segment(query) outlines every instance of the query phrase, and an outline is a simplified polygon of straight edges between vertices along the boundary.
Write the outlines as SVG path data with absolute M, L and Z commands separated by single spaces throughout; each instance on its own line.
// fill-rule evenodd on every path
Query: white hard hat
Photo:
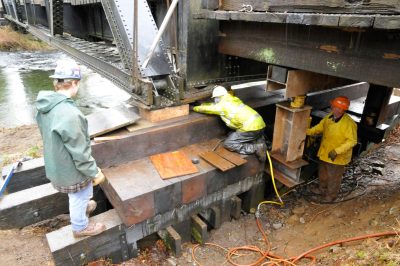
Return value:
M 81 78 L 81 72 L 80 68 L 77 63 L 73 60 L 69 59 L 65 59 L 57 62 L 57 65 L 55 69 L 54 74 L 50 76 L 50 78 L 57 79 L 75 79 L 80 80 Z
M 213 89 L 212 98 L 219 97 L 226 95 L 228 93 L 227 91 L 224 87 L 220 86 L 217 86 Z

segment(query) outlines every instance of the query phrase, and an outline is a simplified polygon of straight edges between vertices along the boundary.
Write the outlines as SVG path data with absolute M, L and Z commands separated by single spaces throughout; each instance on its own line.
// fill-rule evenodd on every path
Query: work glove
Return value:
M 337 155 L 337 154 L 335 150 L 331 150 L 328 154 L 328 157 L 333 161 L 336 159 Z
M 96 186 L 103 182 L 104 182 L 105 178 L 105 177 L 103 173 L 100 168 L 96 168 L 98 169 L 98 172 L 93 180 L 92 179 L 93 186 Z

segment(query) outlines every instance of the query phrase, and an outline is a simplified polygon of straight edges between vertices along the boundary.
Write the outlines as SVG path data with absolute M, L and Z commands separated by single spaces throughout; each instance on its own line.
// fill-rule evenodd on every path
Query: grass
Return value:
M 51 49 L 47 44 L 36 39 L 32 35 L 28 34 L 24 34 L 14 31 L 11 26 L 0 27 L 0 50 L 5 51 L 14 51 L 25 50 L 34 51 L 43 50 L 47 50 Z

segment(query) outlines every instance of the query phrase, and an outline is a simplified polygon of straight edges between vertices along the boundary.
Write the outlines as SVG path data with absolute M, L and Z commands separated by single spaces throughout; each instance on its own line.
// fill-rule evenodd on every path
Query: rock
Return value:
M 177 262 L 175 258 L 173 257 L 171 257 L 167 259 L 167 262 L 169 266 L 177 266 Z
M 299 219 L 300 223 L 305 224 L 305 219 L 303 217 L 299 217 L 301 218 Z
M 389 210 L 389 214 L 391 215 L 395 215 L 399 213 L 399 211 L 397 207 L 391 207 Z
M 292 210 L 293 213 L 299 215 L 301 215 L 305 213 L 305 207 L 303 206 L 299 207 L 297 207 Z
M 335 253 L 339 252 L 341 249 L 342 248 L 338 245 L 334 245 L 336 246 L 331 246 L 329 250 L 330 252 Z
M 332 214 L 338 218 L 341 218 L 345 216 L 345 212 L 342 210 L 338 209 L 334 209 L 332 212 Z
M 370 165 L 381 168 L 385 167 L 385 163 L 379 160 L 372 160 L 374 161 L 370 161 Z
M 283 227 L 283 224 L 281 223 L 276 223 L 272 224 L 272 227 L 276 230 L 277 230 Z
M 291 216 L 290 216 L 287 221 L 289 223 L 287 224 L 293 225 L 297 224 L 299 220 L 299 216 L 295 214 Z
M 372 169 L 372 173 L 377 173 L 375 174 L 383 175 L 383 168 L 381 167 L 373 167 Z
M 370 225 L 373 226 L 377 226 L 378 225 L 378 221 L 375 219 L 371 219 L 369 222 Z

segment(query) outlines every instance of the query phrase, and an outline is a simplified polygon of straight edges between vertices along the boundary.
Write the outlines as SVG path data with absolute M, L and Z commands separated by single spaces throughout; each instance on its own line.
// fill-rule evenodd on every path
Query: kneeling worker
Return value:
M 91 148 L 87 120 L 77 107 L 71 98 L 75 97 L 78 91 L 79 83 L 81 76 L 81 72 L 79 67 L 74 60 L 65 60 L 58 62 L 54 75 L 49 77 L 54 79 L 54 91 L 40 91 L 35 104 L 38 112 L 36 118 L 43 140 L 45 168 L 46 176 L 51 182 L 54 188 L 60 192 L 68 194 L 71 225 L 74 237 L 90 236 L 99 234 L 106 229 L 103 223 L 96 223 L 89 221 L 88 216 L 96 207 L 96 202 L 90 199 L 93 193 L 93 186 L 102 182 L 105 178 L 91 154 Z
M 192 110 L 202 113 L 219 115 L 228 127 L 236 131 L 230 133 L 229 135 L 223 143 L 224 147 L 231 151 L 237 152 L 241 154 L 256 154 L 260 160 L 265 161 L 266 151 L 266 145 L 263 136 L 263 130 L 266 126 L 261 116 L 253 109 L 245 104 L 238 98 L 229 94 L 225 88 L 221 86 L 216 86 L 213 91 L 212 96 L 214 103 L 205 103 L 199 106 L 195 106 Z
M 352 149 L 357 143 L 357 126 L 350 116 L 344 112 L 349 108 L 350 102 L 348 98 L 344 96 L 340 96 L 331 101 L 331 106 L 332 112 L 322 119 L 319 124 L 307 130 L 307 135 L 317 135 L 322 134 L 321 144 L 318 152 L 318 156 L 320 160 L 318 172 L 319 182 L 319 187 L 311 190 L 313 192 L 323 196 L 325 202 L 331 202 L 335 200 L 340 190 L 342 176 L 345 170 L 345 166 L 351 161 L 352 155 Z

